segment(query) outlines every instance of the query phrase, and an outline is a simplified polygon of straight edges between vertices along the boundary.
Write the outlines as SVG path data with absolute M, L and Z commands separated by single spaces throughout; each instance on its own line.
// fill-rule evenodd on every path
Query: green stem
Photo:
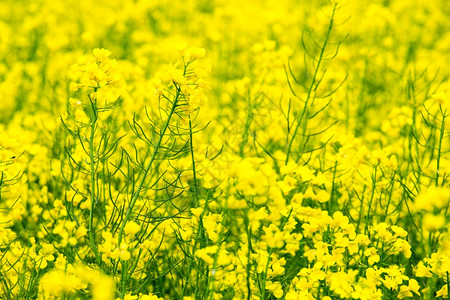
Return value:
M 450 299 L 450 276 L 448 271 L 446 272 L 447 282 L 447 298 Z
M 366 220 L 365 229 L 364 233 L 367 234 L 369 226 L 370 212 L 370 211 L 374 196 L 376 187 L 376 182 L 377 168 L 377 164 L 375 167 L 374 174 L 372 182 L 372 190 L 370 199 L 368 205 L 368 211 L 366 216 Z
M 200 206 L 199 205 L 199 202 L 198 185 L 196 173 L 196 166 L 194 154 L 193 141 L 193 137 L 192 124 L 191 117 L 189 114 L 189 125 L 190 145 L 190 151 L 192 163 L 193 175 L 195 189 L 195 193 L 196 207 Z
M 187 280 L 184 284 L 180 298 L 181 299 L 183 299 L 186 293 L 188 285 L 191 281 L 190 278 L 195 259 L 195 253 L 197 249 L 198 241 L 201 239 L 202 233 L 201 231 L 203 227 L 202 222 L 202 218 L 200 215 L 199 222 L 197 233 L 194 244 L 192 250 L 192 257 L 189 264 L 188 270 L 186 275 L 187 279 Z
M 335 4 L 333 10 L 332 14 L 326 35 L 317 63 L 307 95 L 301 114 L 300 118 L 299 118 L 295 128 L 292 136 L 289 142 L 286 157 L 285 164 L 287 164 L 289 160 L 289 157 L 291 153 L 292 146 L 300 126 L 302 126 L 302 128 L 306 128 L 307 122 L 303 122 L 303 121 L 308 110 L 308 104 L 312 94 L 313 88 L 316 83 L 316 79 L 321 63 L 322 63 L 324 54 L 333 25 L 335 11 L 336 11 L 337 4 Z
M 271 257 L 273 250 L 273 248 L 269 248 L 268 255 L 267 263 L 266 263 L 262 285 L 262 294 L 261 299 L 264 300 L 266 299 L 265 291 L 266 289 L 266 283 L 268 276 L 268 270 L 270 263 Z
M 248 249 L 247 250 L 247 264 L 246 269 L 247 275 L 246 282 L 248 294 L 247 296 L 247 300 L 251 300 L 251 284 L 250 280 L 251 270 L 251 253 L 252 249 L 251 236 L 251 229 L 249 223 L 248 217 L 246 214 L 245 218 L 245 222 L 247 234 Z
M 266 265 L 263 279 L 262 288 L 262 292 L 261 290 L 262 295 L 261 299 L 264 300 L 266 299 L 266 291 L 265 293 L 266 287 L 266 282 L 268 278 L 268 271 L 272 253 L 273 255 L 274 248 L 269 247 L 267 264 Z M 292 212 L 292 209 L 291 209 L 285 221 L 281 224 L 279 229 L 280 229 L 281 233 L 283 231 L 284 227 L 287 223 L 288 222 Z
M 94 145 L 95 131 L 98 118 L 98 112 L 96 102 L 90 99 L 92 107 L 92 118 L 90 124 L 89 152 L 90 165 L 91 187 L 91 204 L 89 218 L 89 236 L 90 244 L 96 258 L 97 262 L 100 267 L 101 263 L 101 259 L 98 252 L 97 247 L 95 243 L 94 226 L 93 227 L 95 205 L 97 200 L 96 193 L 96 177 L 94 151 Z
M 128 261 L 122 261 L 122 293 L 121 298 L 124 299 L 125 299 L 126 291 L 127 275 L 128 265 Z
M 435 185 L 438 186 L 439 184 L 439 176 L 440 162 L 442 145 L 442 141 L 444 136 L 445 128 L 445 118 L 446 116 L 444 112 L 442 112 L 442 107 L 440 107 L 441 112 L 442 116 L 442 120 L 440 130 L 439 143 L 438 147 L 437 160 L 436 174 Z
M 158 151 L 160 147 L 166 131 L 169 126 L 171 119 L 173 115 L 178 102 L 179 98 L 181 92 L 180 87 L 176 86 L 177 89 L 174 101 L 173 100 L 172 106 L 167 119 L 162 129 L 157 143 L 154 148 L 152 155 L 143 175 L 140 180 L 137 188 L 132 197 L 130 204 L 127 209 L 125 217 L 120 229 L 118 239 L 118 244 L 120 245 L 122 240 L 124 228 L 128 221 L 131 215 L 133 209 L 139 196 L 149 172 L 156 157 Z

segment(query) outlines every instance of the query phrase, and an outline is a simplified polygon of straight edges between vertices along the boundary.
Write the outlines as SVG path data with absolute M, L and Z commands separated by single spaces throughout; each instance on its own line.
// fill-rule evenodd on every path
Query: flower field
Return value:
M 337 1 L 213 0 L 119 0 L 104 1 L 82 0 L 5 0 L 0 2 L 0 299 L 129 300 L 296 299 L 450 299 L 450 3 L 446 0 L 343 0 Z

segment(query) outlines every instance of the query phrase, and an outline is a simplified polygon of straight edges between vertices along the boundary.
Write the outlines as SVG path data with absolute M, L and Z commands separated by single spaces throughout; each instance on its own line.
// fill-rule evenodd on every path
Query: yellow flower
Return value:
M 448 289 L 448 285 L 446 284 L 444 284 L 442 288 L 438 291 L 436 293 L 436 297 L 448 298 L 449 293 Z
M 437 104 L 441 106 L 441 105 L 447 107 L 450 105 L 450 100 L 446 93 L 442 91 L 431 95 L 431 99 L 433 99 Z
M 284 195 L 286 195 L 295 188 L 297 181 L 296 179 L 290 176 L 285 176 L 283 180 L 284 181 L 278 181 L 277 184 L 281 189 L 282 190 Z
M 193 215 L 198 218 L 199 218 L 201 214 L 204 210 L 203 208 L 199 207 L 197 208 L 191 208 L 190 210 Z
M 140 300 L 162 300 L 163 298 L 158 297 L 155 295 L 150 294 L 148 295 L 141 295 L 139 299 Z
M 97 63 L 101 63 L 105 61 L 111 54 L 111 53 L 109 50 L 101 48 L 102 49 L 97 48 L 93 50 L 93 55 L 96 60 Z
M 280 282 L 276 282 L 266 281 L 266 289 L 272 292 L 275 297 L 277 298 L 281 298 L 283 296 L 283 292 L 284 293 Z
M 399 238 L 395 240 L 394 245 L 394 250 L 400 252 L 402 252 L 406 258 L 410 258 L 412 253 L 411 250 L 411 246 L 408 241 Z
M 284 233 L 278 229 L 278 227 L 273 224 L 271 224 L 268 226 L 263 227 L 263 230 L 266 234 L 262 236 L 262 240 L 266 243 L 268 247 L 273 248 L 280 248 L 284 246 L 284 242 L 283 237 L 284 237 Z
M 372 264 L 379 262 L 380 258 L 380 257 L 377 253 L 377 249 L 373 247 L 369 248 L 368 248 L 364 251 L 364 255 L 369 257 L 368 261 L 370 265 L 374 265 Z
M 75 82 L 71 84 L 71 89 L 75 91 L 81 88 L 93 88 L 97 89 L 108 85 L 117 84 L 120 80 L 120 76 L 117 70 L 117 62 L 113 59 L 109 58 L 111 52 L 107 50 L 97 48 L 93 50 L 93 55 L 85 55 L 79 58 L 78 63 L 72 66 L 72 72 L 71 77 Z
M 128 245 L 126 243 L 122 243 L 120 246 L 119 251 L 119 256 L 121 260 L 126 261 L 130 259 L 131 258 L 131 254 L 128 250 Z
M 39 267 L 40 269 L 44 269 L 46 268 L 48 264 L 47 262 L 53 261 L 55 260 L 55 256 L 53 254 L 55 253 L 55 249 L 53 245 L 45 243 L 45 244 L 42 245 L 42 249 L 39 252 Z
M 415 279 L 410 279 L 408 283 L 408 286 L 403 285 L 401 286 L 398 294 L 398 298 L 401 299 L 405 298 L 406 297 L 412 297 L 414 296 L 413 293 L 419 296 L 420 294 L 419 290 L 420 288 L 419 284 L 418 283 Z
M 78 99 L 70 97 L 69 99 L 69 103 L 73 106 L 78 107 L 82 105 L 81 101 Z
M 195 256 L 196 256 L 201 259 L 209 265 L 212 266 L 214 263 L 214 257 L 218 250 L 219 249 L 218 246 L 214 245 L 214 246 L 207 247 L 200 249 L 199 249 L 195 252 Z
M 205 49 L 204 48 L 194 47 L 190 47 L 185 50 L 185 57 L 188 62 L 205 57 L 206 53 Z
M 431 187 L 420 193 L 416 198 L 414 202 L 414 207 L 415 211 L 420 212 L 425 211 L 432 212 L 434 208 L 440 209 L 445 208 L 448 204 L 450 200 L 450 189 L 443 187 Z
M 423 218 L 423 228 L 427 231 L 431 231 L 431 232 L 439 230 L 445 227 L 446 225 L 445 215 L 434 215 L 431 213 L 426 213 Z
M 204 228 L 205 228 L 209 238 L 214 242 L 217 242 L 219 238 L 219 235 L 222 229 L 222 224 L 221 226 L 222 219 L 222 215 L 218 214 L 212 214 L 210 213 L 204 217 L 203 222 Z
M 131 237 L 133 237 L 141 230 L 141 226 L 140 225 L 133 221 L 128 221 L 124 228 L 125 233 Z
M 417 266 L 415 270 L 415 275 L 418 277 L 428 277 L 428 278 L 432 277 L 432 273 L 431 269 L 424 264 L 423 261 L 420 261 Z

